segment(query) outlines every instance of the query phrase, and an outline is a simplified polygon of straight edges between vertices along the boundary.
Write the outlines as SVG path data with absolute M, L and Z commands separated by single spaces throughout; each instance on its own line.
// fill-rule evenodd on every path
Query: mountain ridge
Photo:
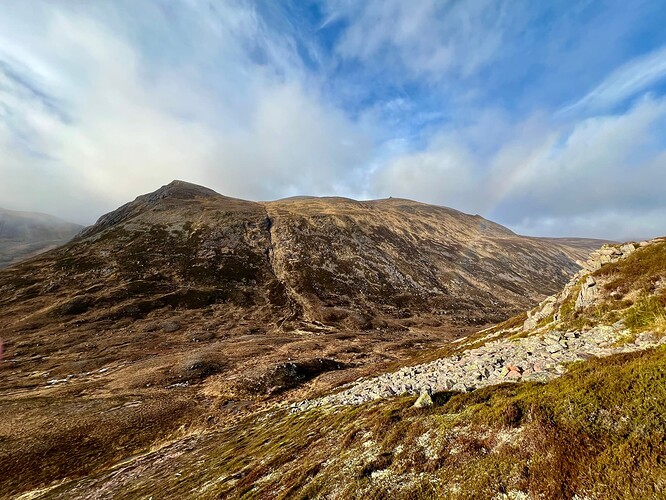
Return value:
M 36 212 L 17 211 L 0 208 L 0 268 L 11 266 L 21 261 L 57 247 L 67 242 L 82 230 L 83 226 L 68 222 L 52 215 Z

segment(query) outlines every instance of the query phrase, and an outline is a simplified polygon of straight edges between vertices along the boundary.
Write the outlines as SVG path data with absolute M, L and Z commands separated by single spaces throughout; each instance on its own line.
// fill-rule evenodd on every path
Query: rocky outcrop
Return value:
M 585 261 L 578 261 L 578 263 L 583 269 L 582 273 L 588 273 L 593 272 L 599 269 L 604 265 L 609 263 L 616 262 L 627 257 L 636 250 L 637 245 L 632 243 L 627 243 L 620 245 L 604 245 L 598 250 L 591 252 L 588 259 Z
M 533 310 L 527 313 L 527 318 L 524 324 L 524 330 L 530 330 L 536 327 L 539 323 L 541 321 L 549 317 L 555 312 L 556 298 L 551 296 L 539 304 L 539 306 Z
M 441 359 L 425 364 L 404 368 L 396 372 L 365 380 L 358 381 L 341 392 L 318 399 L 294 403 L 291 408 L 296 411 L 324 405 L 355 405 L 378 399 L 405 394 L 427 394 L 445 391 L 467 392 L 482 387 L 506 382 L 531 381 L 545 381 L 558 376 L 566 371 L 565 364 L 594 357 L 603 357 L 621 353 L 633 352 L 666 343 L 666 337 L 657 338 L 649 334 L 639 335 L 631 341 L 617 345 L 619 340 L 627 338 L 627 332 L 619 327 L 600 327 L 585 331 L 565 332 L 549 331 L 545 334 L 514 340 L 497 340 L 455 356 Z
M 596 280 L 591 276 L 587 275 L 585 280 L 582 284 L 580 291 L 575 303 L 575 309 L 582 309 L 587 307 L 594 303 L 599 294 L 599 289 L 598 289 Z
M 562 308 L 571 297 L 572 293 L 578 288 L 577 294 L 574 299 L 574 310 L 584 309 L 595 303 L 599 296 L 599 289 L 596 279 L 591 274 L 600 269 L 605 265 L 621 261 L 625 259 L 641 246 L 646 246 L 650 242 L 644 242 L 639 244 L 629 243 L 618 245 L 604 245 L 598 250 L 592 252 L 586 261 L 576 261 L 582 269 L 573 276 L 560 293 L 549 297 L 542 302 L 535 308 L 527 312 L 527 318 L 523 325 L 523 331 L 529 331 L 535 329 L 544 319 L 551 319 L 544 324 L 560 321 L 562 314 Z M 659 238 L 652 241 L 659 241 Z

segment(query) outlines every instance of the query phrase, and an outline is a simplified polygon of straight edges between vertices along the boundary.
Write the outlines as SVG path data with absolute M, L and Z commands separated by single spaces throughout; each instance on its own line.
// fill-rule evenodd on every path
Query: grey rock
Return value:
M 180 330 L 181 326 L 179 323 L 171 321 L 167 321 L 169 322 L 165 322 L 162 326 L 162 329 L 164 332 L 171 333 L 175 332 L 179 330 Z
M 598 290 L 596 280 L 592 276 L 588 276 L 583 284 L 578 296 L 576 300 L 575 307 L 578 310 L 586 307 L 590 305 L 594 302 L 598 295 Z
M 433 406 L 433 401 L 428 391 L 424 389 L 416 401 L 413 406 L 416 408 L 424 408 Z

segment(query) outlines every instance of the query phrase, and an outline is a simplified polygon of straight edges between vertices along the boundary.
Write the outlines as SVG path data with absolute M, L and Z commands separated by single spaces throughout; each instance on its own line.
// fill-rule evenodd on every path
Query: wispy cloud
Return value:
M 358 3 L 332 0 L 328 2 L 329 19 L 342 19 L 349 23 L 349 28 L 344 34 L 338 46 L 338 51 L 343 57 L 356 58 L 367 64 L 393 64 L 414 78 L 424 78 L 430 81 L 440 81 L 452 72 L 464 76 L 474 73 L 492 58 L 501 46 L 505 20 L 502 3 L 490 1 L 461 2 L 428 0 L 416 3 L 410 3 L 397 0 L 374 0 Z
M 620 104 L 666 79 L 666 45 L 640 57 L 634 59 L 622 65 L 607 76 L 601 83 L 575 103 L 562 109 L 561 114 L 577 111 L 599 112 Z

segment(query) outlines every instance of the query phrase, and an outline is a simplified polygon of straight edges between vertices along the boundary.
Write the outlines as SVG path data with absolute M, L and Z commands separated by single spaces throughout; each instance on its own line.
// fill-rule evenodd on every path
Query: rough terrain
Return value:
M 462 353 L 423 364 L 402 368 L 396 372 L 357 382 L 345 390 L 315 400 L 293 403 L 292 408 L 300 410 L 327 404 L 359 404 L 372 400 L 406 394 L 430 394 L 450 390 L 462 392 L 505 382 L 530 381 L 545 381 L 565 373 L 567 363 L 653 348 L 665 342 L 666 337 L 649 332 L 634 335 L 621 319 L 611 325 L 600 324 L 583 330 L 568 330 L 559 319 L 563 316 L 562 308 L 573 302 L 575 311 L 596 306 L 605 299 L 599 291 L 596 280 L 590 273 L 599 271 L 606 265 L 619 263 L 633 254 L 640 245 L 628 244 L 605 247 L 592 253 L 590 259 L 582 263 L 583 269 L 577 273 L 559 294 L 549 297 L 533 310 L 528 312 L 526 321 L 508 339 L 506 331 L 492 331 L 479 339 L 477 335 L 472 342 L 463 338 L 459 348 Z M 665 244 L 666 240 L 659 239 L 641 244 L 645 247 Z M 616 291 L 614 297 L 615 302 L 622 302 Z M 477 343 L 483 343 L 480 347 L 468 348 Z M 659 282 L 661 287 L 666 288 L 666 282 Z M 490 340 L 498 336 L 501 340 Z
M 560 292 L 527 312 L 447 346 L 451 352 L 424 368 L 447 367 L 453 360 L 470 362 L 469 370 L 456 366 L 462 377 L 469 376 L 475 386 L 415 395 L 382 397 L 357 404 L 313 405 L 294 412 L 297 406 L 275 405 L 231 423 L 183 428 L 182 432 L 84 476 L 73 474 L 25 494 L 25 498 L 285 498 L 378 499 L 382 498 L 523 499 L 658 499 L 666 496 L 666 346 L 661 345 L 666 331 L 666 239 L 602 248 Z M 500 356 L 504 367 L 497 375 L 497 382 L 514 381 L 489 385 L 478 377 L 480 366 Z M 544 380 L 530 371 L 530 353 L 560 369 L 545 368 Z M 407 369 L 400 372 L 416 379 L 416 370 Z M 358 387 L 381 380 L 374 378 L 360 381 Z M 513 355 L 516 363 L 512 369 L 505 362 Z M 575 361 L 584 350 L 590 358 Z
M 233 425 L 254 412 L 317 397 L 358 379 L 440 357 L 452 341 L 534 305 L 564 284 L 598 241 L 525 238 L 482 218 L 446 208 L 395 199 L 360 202 L 337 198 L 303 198 L 257 203 L 225 197 L 203 187 L 176 181 L 108 213 L 68 244 L 0 272 L 0 328 L 4 349 L 0 382 L 0 469 L 7 471 L 0 493 L 17 492 L 96 474 L 134 456 L 195 434 Z

